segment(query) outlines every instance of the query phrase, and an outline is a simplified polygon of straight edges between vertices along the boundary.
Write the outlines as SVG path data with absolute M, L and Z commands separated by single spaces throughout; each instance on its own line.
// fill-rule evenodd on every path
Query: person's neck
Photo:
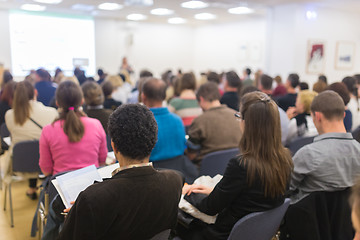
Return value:
M 149 158 L 150 156 L 144 158 L 140 160 L 135 159 L 135 160 L 124 156 L 119 152 L 114 152 L 117 160 L 118 160 L 119 164 L 121 168 L 125 168 L 129 166 L 138 164 L 149 163 Z
M 225 87 L 224 91 L 225 89 L 225 92 L 236 92 L 239 90 L 237 88 L 233 87 Z
M 207 103 L 204 109 L 205 111 L 213 108 L 220 107 L 221 105 L 220 101 L 219 100 L 215 100 L 211 102 L 207 102 Z
M 182 91 L 180 95 L 181 98 L 195 98 L 196 96 L 193 90 L 191 89 L 186 89 Z
M 162 105 L 162 101 L 158 102 L 160 101 L 147 101 L 143 103 L 149 108 L 159 108 L 163 107 Z
M 272 90 L 269 90 L 263 89 L 262 92 L 268 95 L 271 95 L 272 94 Z
M 343 123 L 343 120 L 339 121 L 329 121 L 323 122 L 322 127 L 320 128 L 322 128 L 319 132 L 320 136 L 321 134 L 332 133 L 346 133 L 346 131 L 345 127 Z
M 296 94 L 296 89 L 295 89 L 291 87 L 287 89 L 288 94 Z

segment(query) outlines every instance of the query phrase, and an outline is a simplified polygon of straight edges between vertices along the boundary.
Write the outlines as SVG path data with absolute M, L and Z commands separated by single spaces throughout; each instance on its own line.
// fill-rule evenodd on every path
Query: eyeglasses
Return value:
M 241 112 L 238 112 L 234 113 L 235 118 L 240 121 L 240 120 L 244 120 L 243 119 Z

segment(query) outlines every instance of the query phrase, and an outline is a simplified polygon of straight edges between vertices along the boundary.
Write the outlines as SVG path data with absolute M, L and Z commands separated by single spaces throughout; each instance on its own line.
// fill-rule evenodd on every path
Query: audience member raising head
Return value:
M 235 111 L 220 103 L 220 94 L 217 85 L 211 81 L 200 86 L 196 96 L 200 106 L 203 110 L 203 114 L 195 118 L 188 130 L 189 139 L 188 142 L 188 157 L 196 164 L 201 165 L 202 158 L 208 153 L 231 148 L 236 148 L 240 140 L 239 127 L 238 122 L 233 118 Z M 197 150 L 200 149 L 199 153 L 195 152 L 190 150 Z
M 350 110 L 349 110 L 347 106 L 350 100 L 350 94 L 345 84 L 340 82 L 336 82 L 338 83 L 334 83 L 328 86 L 328 90 L 331 90 L 339 94 L 342 99 L 343 99 L 345 106 L 345 113 L 344 124 L 347 132 L 351 132 L 352 126 L 352 114 Z
M 116 109 L 109 119 L 109 130 L 115 155 L 121 166 L 113 172 L 113 177 L 100 183 L 93 184 L 80 194 L 65 221 L 63 229 L 60 233 L 59 239 L 90 239 L 97 235 L 104 239 L 150 239 L 155 235 L 167 229 L 173 229 L 177 221 L 178 205 L 181 195 L 182 177 L 173 171 L 169 170 L 155 170 L 149 163 L 149 157 L 157 139 L 157 124 L 151 111 L 141 104 L 125 104 Z M 103 224 L 92 225 L 100 219 Z
M 60 117 L 50 125 L 45 126 L 41 134 L 40 143 L 40 157 L 39 164 L 44 175 L 54 175 L 61 172 L 73 170 L 85 167 L 93 164 L 97 167 L 105 163 L 107 154 L 106 137 L 104 130 L 101 124 L 97 119 L 89 118 L 82 112 L 81 107 L 83 99 L 81 88 L 76 84 L 70 81 L 65 81 L 60 84 L 56 92 L 56 102 L 60 111 Z
M 195 117 L 199 116 L 202 112 L 199 106 L 195 96 L 196 82 L 195 75 L 192 73 L 186 73 L 181 76 L 180 82 L 180 96 L 172 99 L 169 103 L 169 111 L 173 112 L 181 117 L 185 126 L 189 126 L 192 122 Z
M 342 81 L 346 86 L 350 94 L 350 100 L 348 104 L 348 109 L 351 111 L 352 115 L 352 130 L 355 130 L 359 125 L 360 127 L 360 106 L 358 96 L 357 82 L 356 78 L 352 77 L 345 77 Z
M 12 105 L 12 109 L 8 110 L 5 115 L 5 121 L 11 135 L 12 143 L 10 149 L 11 153 L 13 146 L 22 141 L 39 139 L 42 131 L 42 127 L 52 122 L 58 115 L 56 109 L 49 107 L 45 107 L 42 103 L 35 101 L 37 93 L 33 86 L 28 81 L 24 81 L 16 83 Z M 28 189 L 27 194 L 31 199 L 36 199 L 36 182 L 37 174 L 35 174 L 33 179 L 30 179 L 29 185 L 30 189 Z M 5 166 L 5 172 L 8 173 L 8 168 Z M 10 164 L 10 156 L 6 162 Z
M 231 159 L 220 182 L 213 189 L 200 185 L 192 185 L 184 186 L 183 191 L 184 194 L 197 193 L 203 193 L 208 195 L 199 203 L 195 203 L 195 207 L 206 214 L 213 215 L 218 213 L 217 220 L 214 225 L 204 227 L 200 226 L 200 234 L 209 236 L 213 239 L 217 239 L 220 237 L 226 239 L 235 223 L 244 216 L 252 212 L 265 211 L 276 207 L 283 203 L 285 198 L 285 194 L 289 181 L 292 168 L 292 162 L 290 154 L 281 144 L 280 120 L 277 105 L 266 94 L 259 92 L 252 92 L 244 95 L 241 100 L 240 111 L 236 116 L 239 120 L 241 140 L 239 144 L 241 155 Z M 188 236 L 183 239 L 192 239 Z
M 86 107 L 85 112 L 88 116 L 89 117 L 97 119 L 100 121 L 106 133 L 107 131 L 107 127 L 109 116 L 111 115 L 112 111 L 113 110 L 108 109 L 104 109 L 103 102 L 104 104 L 104 95 L 102 90 L 99 84 L 93 81 L 87 81 L 81 86 L 84 95 Z
M 220 101 L 222 103 L 220 104 L 225 104 L 230 108 L 235 109 L 233 110 L 238 111 L 239 107 L 239 94 L 242 86 L 241 81 L 238 75 L 234 71 L 230 71 L 225 74 L 224 90 L 225 92 Z

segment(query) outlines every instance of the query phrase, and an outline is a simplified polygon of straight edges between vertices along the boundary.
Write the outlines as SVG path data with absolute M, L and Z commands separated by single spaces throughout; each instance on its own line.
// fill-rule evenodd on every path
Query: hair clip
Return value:
M 261 96 L 259 100 L 262 102 L 266 102 L 264 103 L 269 102 L 270 102 L 270 97 L 266 96 L 266 97 Z

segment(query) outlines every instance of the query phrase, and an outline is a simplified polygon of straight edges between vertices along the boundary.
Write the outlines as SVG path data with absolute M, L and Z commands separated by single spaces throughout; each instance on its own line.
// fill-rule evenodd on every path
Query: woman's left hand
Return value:
M 187 185 L 183 187 L 183 194 L 186 195 L 186 194 L 189 195 L 192 193 L 200 193 L 208 195 L 212 192 L 213 188 L 202 185 L 198 185 L 192 184 L 194 185 Z

